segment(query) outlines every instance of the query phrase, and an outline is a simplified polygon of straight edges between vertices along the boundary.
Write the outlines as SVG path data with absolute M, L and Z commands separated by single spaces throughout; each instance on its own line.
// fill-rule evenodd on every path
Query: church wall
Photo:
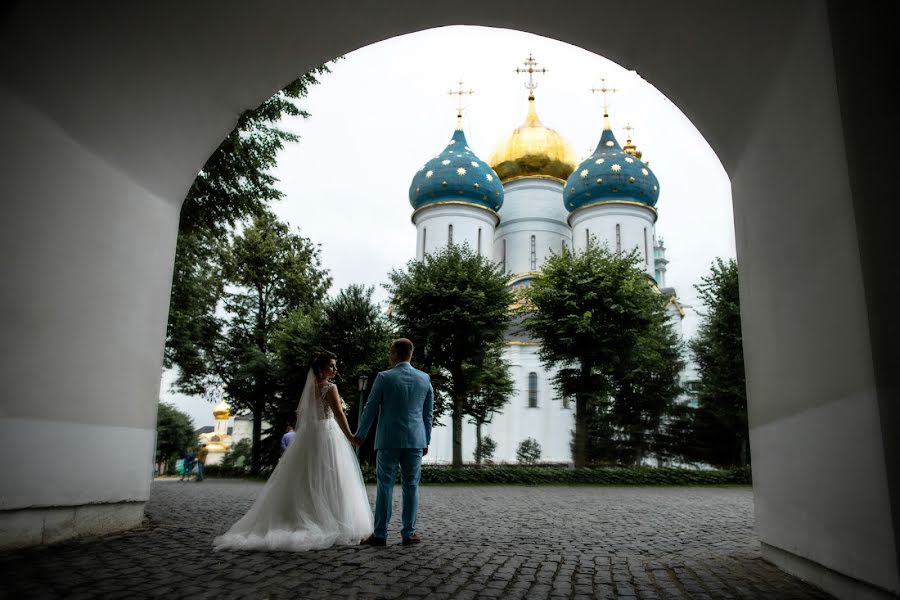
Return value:
M 493 213 L 481 208 L 459 204 L 450 204 L 446 205 L 427 206 L 415 214 L 417 236 L 416 257 L 421 260 L 423 256 L 423 248 L 425 253 L 432 253 L 447 246 L 450 238 L 450 225 L 453 229 L 452 238 L 453 243 L 459 245 L 468 244 L 473 251 L 478 251 L 480 238 L 480 253 L 485 256 L 491 256 L 496 218 Z
M 616 226 L 619 225 L 619 238 L 621 251 L 626 253 L 636 249 L 641 260 L 641 266 L 651 276 L 655 275 L 653 248 L 655 234 L 654 215 L 648 208 L 624 204 L 602 204 L 579 210 L 573 213 L 570 219 L 573 233 L 573 242 L 576 250 L 583 250 L 586 244 L 588 235 L 615 252 L 617 248 Z

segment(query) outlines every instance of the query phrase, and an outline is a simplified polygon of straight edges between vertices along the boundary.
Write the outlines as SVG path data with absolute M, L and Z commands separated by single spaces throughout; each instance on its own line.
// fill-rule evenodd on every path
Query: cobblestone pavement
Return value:
M 424 542 L 417 546 L 399 546 L 399 507 L 395 510 L 388 548 L 342 547 L 307 553 L 213 552 L 210 543 L 246 510 L 263 486 L 257 483 L 209 479 L 201 484 L 166 481 L 154 482 L 143 530 L 0 554 L 0 596 L 8 598 L 216 598 L 475 598 L 770 599 L 826 599 L 827 595 L 762 561 L 753 529 L 753 502 L 750 488 L 475 487 L 422 487 L 418 528 Z

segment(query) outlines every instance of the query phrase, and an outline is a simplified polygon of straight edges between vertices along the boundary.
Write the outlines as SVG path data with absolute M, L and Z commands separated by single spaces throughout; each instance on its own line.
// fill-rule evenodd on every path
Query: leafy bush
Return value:
M 542 452 L 540 444 L 533 438 L 529 437 L 522 441 L 519 446 L 516 454 L 518 463 L 528 465 L 533 465 L 540 459 Z

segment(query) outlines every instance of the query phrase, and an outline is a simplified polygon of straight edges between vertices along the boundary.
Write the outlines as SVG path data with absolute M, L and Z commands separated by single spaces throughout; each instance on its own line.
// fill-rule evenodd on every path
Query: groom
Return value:
M 404 337 L 392 342 L 389 355 L 392 368 L 378 374 L 364 409 L 355 437 L 356 445 L 362 444 L 374 419 L 378 414 L 378 421 L 375 444 L 376 455 L 377 491 L 373 534 L 361 543 L 374 546 L 386 546 L 388 524 L 391 518 L 393 489 L 398 465 L 400 469 L 403 499 L 402 506 L 402 544 L 407 545 L 420 543 L 421 539 L 415 532 L 421 460 L 429 448 L 432 425 L 434 394 L 428 374 L 411 367 L 410 360 L 413 353 L 413 343 Z

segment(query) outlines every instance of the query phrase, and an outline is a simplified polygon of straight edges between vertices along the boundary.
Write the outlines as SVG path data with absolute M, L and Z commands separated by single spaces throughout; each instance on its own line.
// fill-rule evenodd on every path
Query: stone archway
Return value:
M 156 401 L 179 204 L 195 173 L 244 107 L 254 105 L 306 67 L 390 36 L 443 25 L 464 23 L 520 29 L 573 43 L 637 70 L 683 109 L 717 152 L 732 179 L 737 247 L 741 271 L 758 531 L 769 559 L 830 587 L 860 582 L 897 593 L 900 504 L 896 355 L 891 344 L 900 332 L 889 298 L 889 224 L 896 221 L 897 207 L 879 205 L 890 193 L 887 141 L 867 139 L 864 129 L 880 116 L 896 120 L 891 108 L 896 62 L 890 27 L 896 12 L 865 20 L 844 4 L 807 1 L 721 6 L 700 1 L 677 4 L 574 3 L 526 7 L 510 1 L 425 4 L 404 0 L 386 7 L 349 0 L 339 5 L 306 6 L 294 3 L 163 6 L 148 3 L 93 6 L 16 4 L 0 16 L 0 118 L 5 142 L 0 170 L 5 224 L 0 250 L 4 286 L 0 299 L 6 344 L 2 372 L 5 389 L 0 426 L 0 453 L 5 463 L 0 519 L 5 545 L 47 542 L 84 532 L 116 530 L 138 524 L 149 490 Z

